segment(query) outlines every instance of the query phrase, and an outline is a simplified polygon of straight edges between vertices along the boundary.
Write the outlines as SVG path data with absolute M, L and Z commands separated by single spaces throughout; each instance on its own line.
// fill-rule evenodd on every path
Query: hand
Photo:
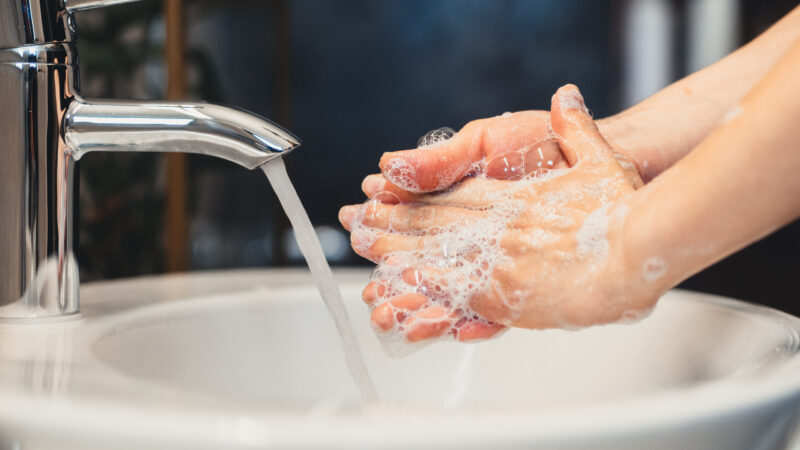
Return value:
M 430 146 L 416 149 L 384 153 L 380 161 L 381 175 L 371 175 L 364 180 L 363 189 L 371 199 L 382 193 L 380 200 L 385 202 L 414 201 L 414 194 L 437 191 L 447 188 L 471 173 L 480 172 L 490 178 L 501 179 L 518 179 L 540 168 L 554 169 L 567 166 L 550 131 L 549 122 L 550 114 L 546 111 L 523 111 L 470 122 L 450 139 Z
M 381 174 L 371 175 L 365 178 L 362 188 L 368 198 L 387 204 L 426 202 L 418 193 L 433 191 L 452 185 L 471 173 L 480 173 L 495 179 L 519 179 L 536 170 L 566 168 L 567 164 L 552 135 L 549 124 L 550 115 L 549 111 L 523 111 L 470 122 L 450 139 L 417 149 L 383 154 L 380 165 L 391 182 Z M 466 341 L 490 337 L 506 327 L 476 318 L 466 316 L 466 312 L 456 311 L 451 315 L 458 316 L 458 331 L 453 333 L 458 340 Z M 393 312 L 394 307 L 416 312 L 429 301 L 422 295 L 403 295 L 379 307 L 373 311 L 374 323 L 382 322 L 385 328 L 390 323 L 389 316 L 401 317 Z M 443 322 L 432 321 L 411 326 L 415 319 L 409 319 L 407 339 L 413 341 L 426 339 L 445 331 Z M 386 296 L 386 285 L 372 281 L 364 291 L 363 298 L 369 305 Z M 348 231 L 356 207 L 344 207 L 339 217 Z M 418 318 L 442 314 L 442 308 L 422 309 L 415 314 Z M 411 284 L 419 273 L 409 268 L 401 276 Z M 375 211 L 381 208 L 376 202 L 368 207 Z M 362 256 L 380 262 L 366 252 L 361 252 Z M 385 261 L 390 267 L 393 259 Z
M 616 225 L 624 218 L 626 208 L 617 202 L 643 184 L 632 164 L 608 147 L 586 110 L 579 92 L 574 86 L 563 86 L 552 99 L 551 125 L 564 158 L 572 167 L 539 170 L 519 180 L 495 180 L 482 175 L 468 178 L 447 191 L 436 194 L 402 193 L 416 204 L 390 204 L 374 201 L 341 209 L 340 220 L 352 233 L 353 248 L 360 254 L 380 264 L 364 293 L 364 300 L 374 305 L 372 320 L 378 330 L 397 333 L 412 341 L 437 337 L 449 332 L 462 340 L 489 337 L 507 325 L 531 328 L 583 326 L 614 321 L 652 307 L 653 296 L 640 296 L 626 290 L 627 274 Z M 416 187 L 420 190 L 438 186 L 441 182 L 421 177 Z M 455 154 L 475 146 L 461 143 L 446 148 L 460 148 Z M 370 197 L 381 198 L 367 188 Z

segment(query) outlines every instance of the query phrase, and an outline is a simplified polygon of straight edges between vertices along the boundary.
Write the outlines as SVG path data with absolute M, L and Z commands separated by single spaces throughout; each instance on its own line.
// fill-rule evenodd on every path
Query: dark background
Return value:
M 295 186 L 321 236 L 331 262 L 336 265 L 366 265 L 350 251 L 336 218 L 340 205 L 361 202 L 360 181 L 367 174 L 376 172 L 379 155 L 385 151 L 412 147 L 424 132 L 444 125 L 457 129 L 469 120 L 517 110 L 549 108 L 549 98 L 559 85 L 572 82 L 580 86 L 596 118 L 607 116 L 626 107 L 622 21 L 633 0 L 580 1 L 576 0 L 372 0 L 368 1 L 290 0 L 216 2 L 185 0 L 189 97 L 244 107 L 285 125 L 303 140 L 303 147 L 285 158 Z M 164 218 L 166 174 L 162 155 L 92 154 L 80 161 L 80 268 L 83 281 L 165 272 Z M 286 221 L 263 175 L 220 160 L 194 155 L 188 157 L 189 270 L 302 264 Z M 78 14 L 83 94 L 88 97 L 164 98 L 166 87 L 163 5 L 155 0 Z M 681 287 L 726 295 L 766 304 L 800 315 L 800 305 L 794 283 L 800 270 L 800 225 L 795 223 L 687 280 Z M 797 5 L 796 1 L 737 1 L 737 45 L 747 42 Z M 663 1 L 674 18 L 670 30 L 674 53 L 670 79 L 677 79 L 687 74 L 686 1 Z M 289 26 L 283 38 L 276 37 L 275 29 Z

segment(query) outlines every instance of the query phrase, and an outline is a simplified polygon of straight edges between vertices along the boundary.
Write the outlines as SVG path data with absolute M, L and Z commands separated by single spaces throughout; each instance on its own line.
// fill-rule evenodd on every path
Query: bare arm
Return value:
M 797 7 L 760 36 L 721 60 L 676 82 L 640 103 L 614 116 L 598 121 L 598 127 L 608 142 L 635 162 L 645 181 L 649 181 L 687 154 L 707 136 L 772 67 L 800 36 L 800 7 Z
M 763 34 L 718 62 L 680 80 L 640 103 L 620 113 L 596 122 L 601 133 L 615 151 L 623 154 L 634 163 L 646 183 L 686 155 L 709 134 L 768 71 L 800 35 L 800 7 L 797 7 Z M 365 190 L 370 197 L 379 192 L 392 191 L 392 197 L 403 201 L 414 196 L 408 193 L 437 191 L 460 181 L 479 160 L 503 159 L 504 152 L 517 152 L 524 147 L 538 147 L 547 136 L 547 120 L 549 116 L 546 111 L 523 111 L 510 116 L 504 115 L 470 122 L 451 140 L 436 148 L 407 150 L 385 153 L 379 162 L 383 176 L 370 176 L 365 182 Z M 525 173 L 528 168 L 520 164 L 507 168 L 516 173 Z M 548 155 L 545 159 L 564 164 L 557 155 Z
M 411 341 L 451 334 L 464 341 L 495 335 L 505 325 L 532 328 L 592 325 L 632 317 L 653 306 L 662 293 L 694 273 L 800 216 L 800 48 L 799 39 L 739 103 L 740 109 L 721 124 L 687 156 L 644 187 L 634 169 L 608 145 L 589 116 L 577 87 L 564 85 L 552 99 L 551 122 L 561 149 L 572 165 L 569 170 L 510 181 L 477 176 L 466 179 L 447 192 L 417 196 L 412 204 L 385 204 L 376 202 L 342 208 L 340 219 L 352 233 L 354 249 L 380 264 L 377 277 L 364 293 L 364 300 L 374 306 L 372 320 L 386 334 L 395 331 Z M 456 252 L 458 236 L 467 236 L 469 258 L 450 266 L 440 263 Z M 486 274 L 486 278 L 476 278 L 466 295 L 453 280 L 474 280 L 466 272 Z M 464 316 L 457 315 L 467 309 L 474 321 L 462 330 Z M 502 263 L 493 265 L 487 261 L 500 254 Z M 468 264 L 486 258 L 476 271 Z M 501 228 L 483 227 L 485 220 Z
M 608 119 L 600 130 L 591 119 L 575 86 L 564 86 L 554 95 L 549 121 L 570 168 L 510 181 L 477 174 L 444 191 L 425 195 L 462 178 L 470 163 L 491 157 L 512 161 L 515 154 L 525 170 L 530 154 L 549 164 L 552 155 L 527 150 L 543 147 L 545 117 L 536 111 L 473 122 L 451 140 L 429 149 L 387 153 L 381 160 L 383 175 L 369 176 L 363 186 L 367 196 L 379 200 L 343 208 L 339 216 L 359 253 L 381 265 L 362 296 L 373 308 L 372 322 L 384 333 L 399 331 L 411 342 L 450 334 L 461 340 L 483 339 L 498 333 L 504 325 L 532 328 L 593 325 L 633 317 L 654 305 L 661 293 L 705 267 L 800 217 L 800 35 L 788 44 L 789 34 L 800 34 L 800 9 L 796 9 L 766 34 L 719 63 L 681 81 L 619 116 L 619 135 L 611 131 Z M 626 152 L 641 165 L 648 160 L 648 174 L 664 173 L 644 187 L 633 167 L 618 152 Z M 457 242 L 468 242 L 466 257 L 451 265 Z M 482 264 L 481 255 L 501 255 L 498 265 Z M 459 289 L 461 284 L 447 280 L 472 280 L 469 293 Z M 638 134 L 642 146 L 625 147 Z M 396 251 L 412 259 L 403 261 L 393 257 Z M 395 178 L 415 188 L 409 193 Z M 472 246 L 475 242 L 488 243 L 477 251 Z M 517 136 L 513 131 L 522 129 L 529 135 Z M 485 219 L 500 228 L 483 226 Z
M 689 155 L 648 185 L 636 192 L 627 202 L 631 211 L 622 228 L 620 242 L 625 248 L 628 272 L 633 278 L 648 279 L 655 292 L 663 291 L 711 264 L 768 234 L 800 216 L 800 91 L 800 40 L 798 40 L 751 91 L 741 101 L 738 113 L 716 129 Z

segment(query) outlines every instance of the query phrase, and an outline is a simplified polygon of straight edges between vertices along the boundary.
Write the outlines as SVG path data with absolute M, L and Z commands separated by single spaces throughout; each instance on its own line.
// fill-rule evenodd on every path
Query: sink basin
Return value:
M 713 296 L 680 291 L 668 292 L 650 317 L 638 323 L 603 326 L 574 332 L 511 330 L 498 339 L 476 344 L 437 343 L 399 360 L 385 355 L 368 324 L 368 310 L 360 303 L 360 291 L 369 276 L 364 270 L 343 270 L 337 274 L 382 403 L 363 407 L 346 369 L 333 326 L 308 274 L 300 269 L 199 273 L 88 284 L 82 288 L 82 317 L 59 322 L 0 323 L 0 448 L 350 448 L 523 448 L 561 449 L 690 448 L 751 449 L 788 448 L 800 410 L 800 319 L 779 312 Z

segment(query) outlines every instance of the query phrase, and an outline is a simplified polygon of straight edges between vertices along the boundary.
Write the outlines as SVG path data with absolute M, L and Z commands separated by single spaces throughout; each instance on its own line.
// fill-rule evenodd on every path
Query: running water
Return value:
M 296 192 L 287 174 L 282 158 L 278 157 L 261 166 L 268 179 L 292 225 L 297 243 L 309 267 L 318 290 L 335 323 L 342 344 L 347 366 L 365 402 L 374 403 L 377 399 L 377 391 L 366 368 L 361 350 L 354 333 L 352 324 L 344 306 L 341 294 L 327 262 L 319 240 Z

